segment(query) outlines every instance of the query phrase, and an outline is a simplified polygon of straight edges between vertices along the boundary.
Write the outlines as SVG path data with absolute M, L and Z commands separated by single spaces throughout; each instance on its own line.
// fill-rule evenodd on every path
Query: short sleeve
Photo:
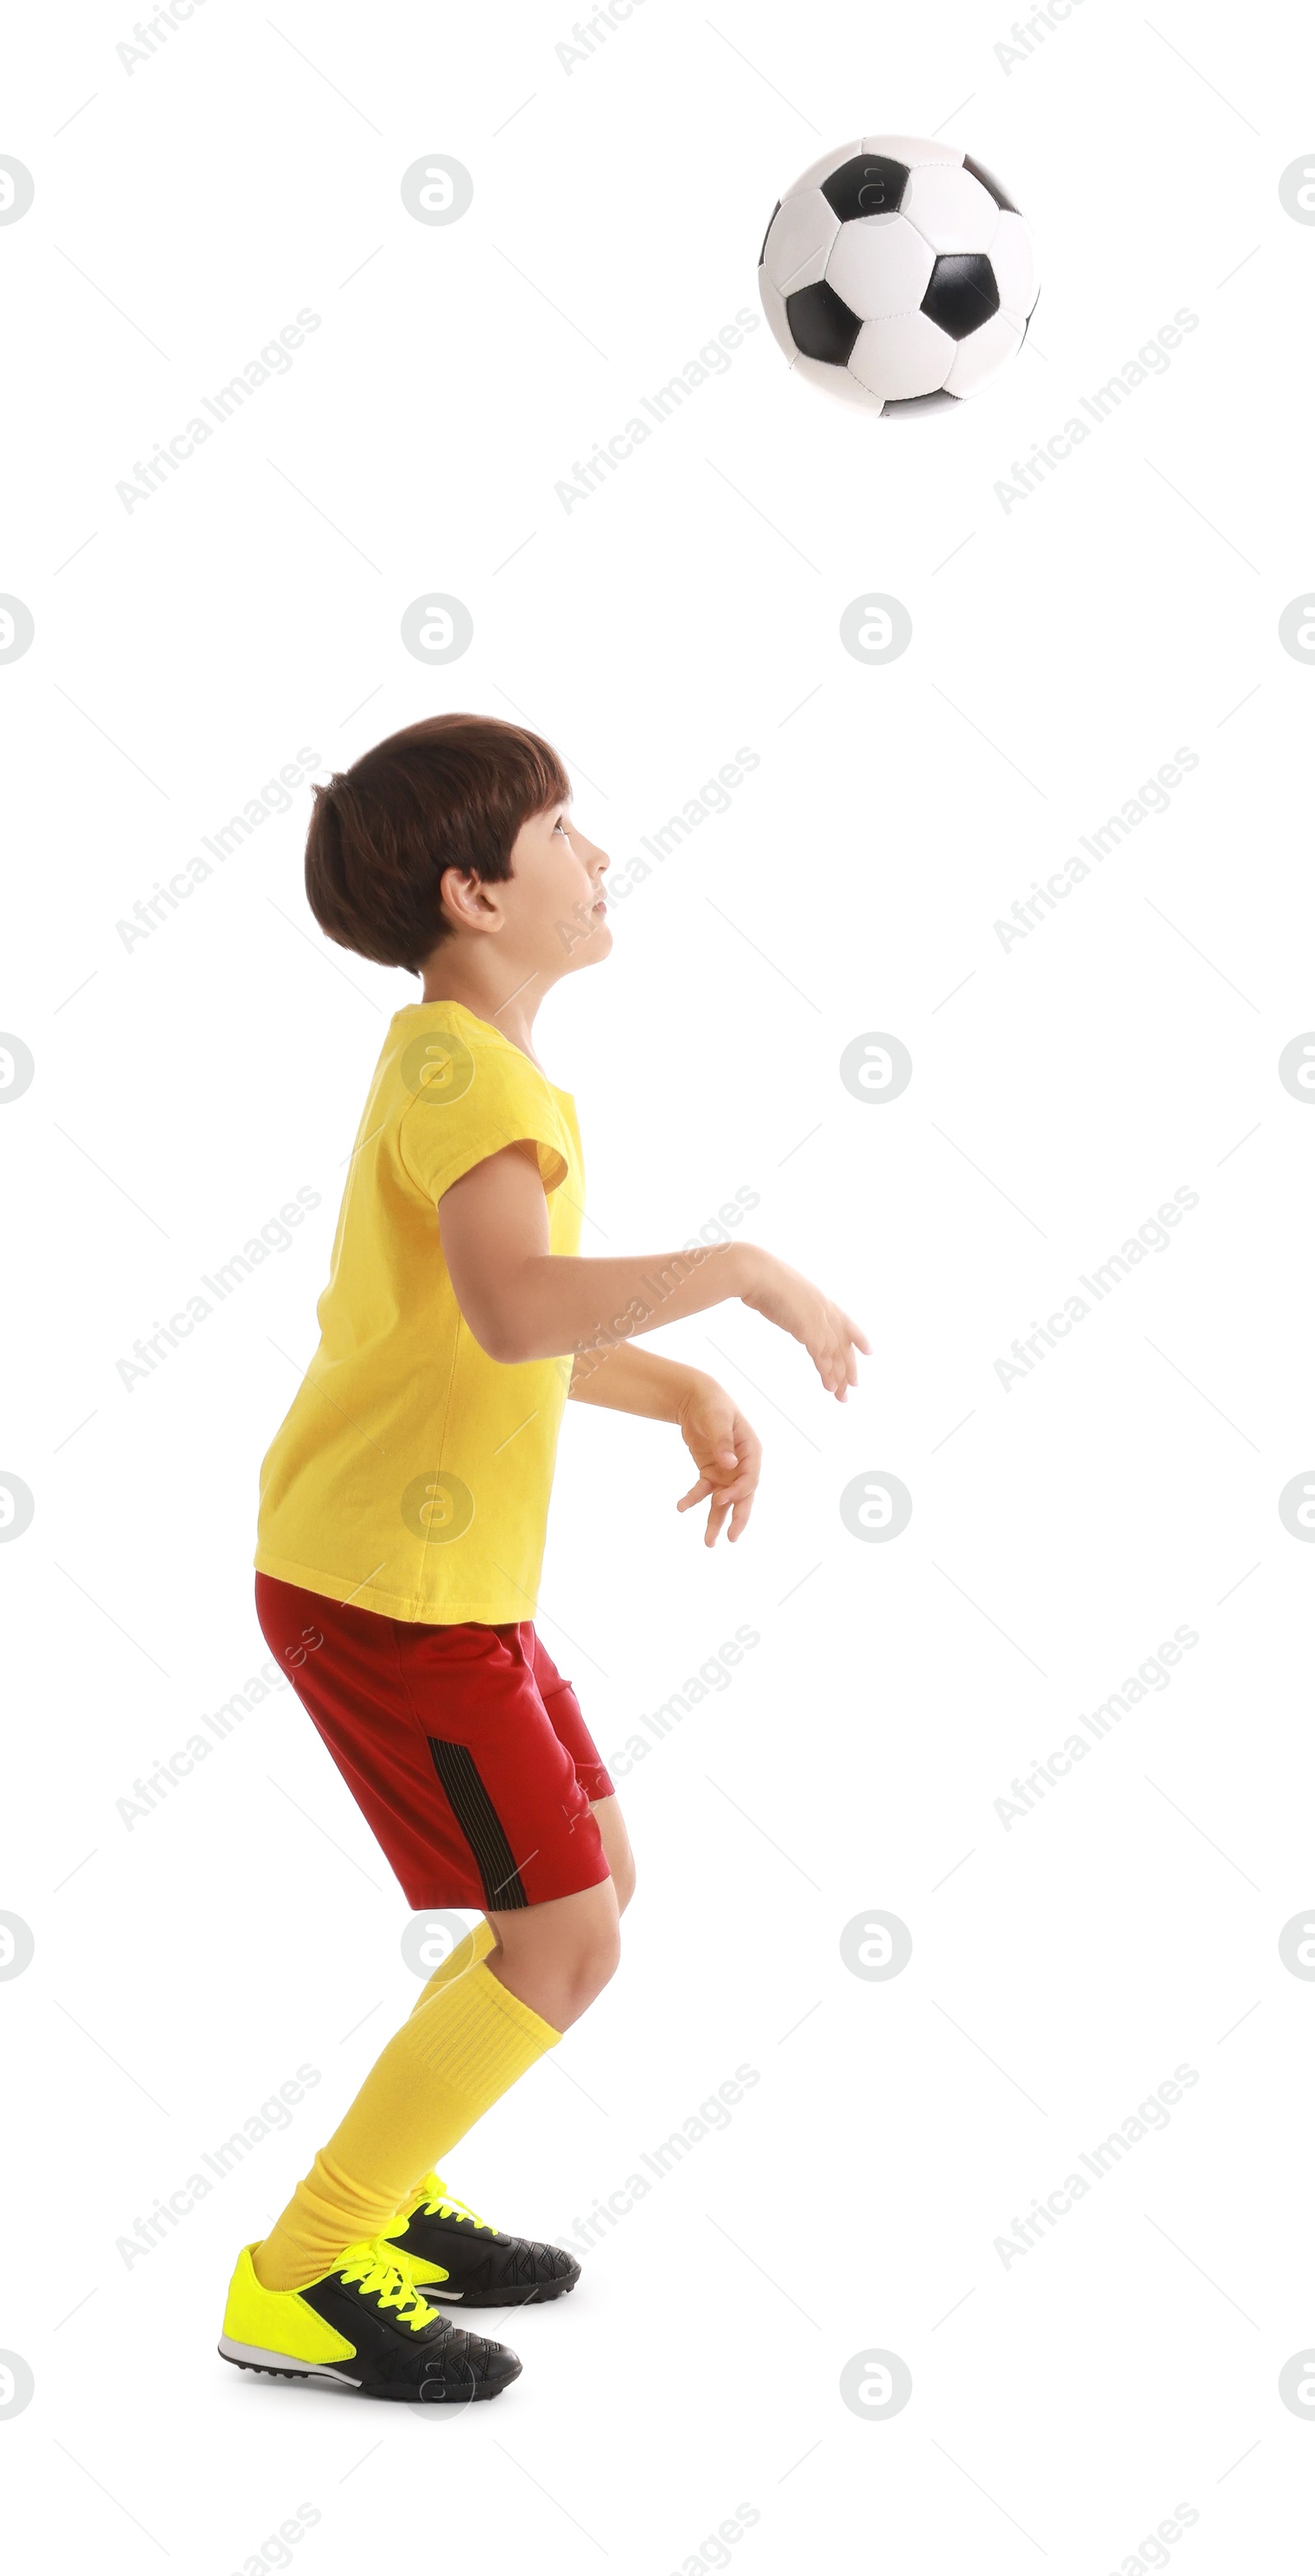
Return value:
M 430 1027 L 409 1043 L 399 1067 L 407 1098 L 398 1125 L 398 1151 L 408 1176 L 432 1202 L 480 1162 L 511 1144 L 527 1140 L 534 1145 L 545 1193 L 556 1190 L 567 1176 L 569 1142 L 548 1081 L 519 1049 L 492 1034 L 486 1041 L 461 1030 Z

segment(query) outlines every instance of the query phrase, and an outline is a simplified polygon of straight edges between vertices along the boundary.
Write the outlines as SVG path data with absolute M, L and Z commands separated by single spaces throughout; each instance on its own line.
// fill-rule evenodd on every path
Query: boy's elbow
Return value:
M 524 1336 L 508 1330 L 481 1337 L 481 1345 L 492 1360 L 501 1365 L 515 1366 L 523 1364 L 536 1355 L 526 1344 Z
M 464 1316 L 469 1329 L 486 1356 L 500 1365 L 518 1365 L 537 1355 L 530 1346 L 530 1336 L 525 1322 L 516 1315 L 495 1311 Z

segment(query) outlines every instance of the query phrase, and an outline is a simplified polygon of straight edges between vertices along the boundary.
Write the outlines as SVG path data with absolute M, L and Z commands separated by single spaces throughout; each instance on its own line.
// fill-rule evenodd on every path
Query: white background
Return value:
M 1280 2402 L 1277 2375 L 1311 2331 L 1309 1987 L 1280 1962 L 1278 1932 L 1311 1898 L 1307 1554 L 1278 1518 L 1279 1489 L 1311 1464 L 1309 1120 L 1276 1075 L 1279 1049 L 1314 1020 L 1300 763 L 1314 676 L 1279 645 L 1278 617 L 1309 576 L 1310 275 L 1315 237 L 1279 205 L 1313 66 L 1298 14 L 1086 0 L 1008 67 L 1004 13 L 646 1 L 570 70 L 564 12 L 207 3 L 129 72 L 127 19 L 77 4 L 15 26 L 4 149 L 34 172 L 33 210 L 1 235 L 12 466 L 1 586 L 33 611 L 33 648 L 6 668 L 10 941 L 1 1015 L 37 1066 L 0 1121 L 11 1219 L 5 1468 L 35 1494 L 33 1525 L 0 1553 L 10 1651 L 2 1904 L 32 1926 L 34 1962 L 0 1989 L 10 2073 L 0 2342 L 35 2373 L 33 2402 L 0 2426 L 28 2564 L 143 2570 L 477 2563 L 487 2569 L 884 2566 L 923 2571 L 1295 2565 L 1315 2433 Z M 115 1804 L 259 1666 L 250 1569 L 258 1463 L 311 1353 L 344 1162 L 388 1015 L 416 989 L 325 944 L 300 891 L 307 791 L 131 948 L 115 926 L 307 745 L 324 776 L 397 727 L 445 706 L 522 715 L 563 749 L 584 827 L 622 864 L 744 744 L 760 768 L 616 914 L 613 959 L 552 997 L 536 1042 L 582 1115 L 595 1251 L 683 1242 L 739 1187 L 760 1193 L 751 1228 L 860 1315 L 875 1347 L 846 1411 L 822 1399 L 799 1350 L 735 1307 L 657 1337 L 725 1376 L 768 1444 L 752 1531 L 709 1555 L 673 1505 L 689 1474 L 674 1434 L 572 1407 L 564 1426 L 540 1621 L 607 1754 L 743 1623 L 762 1643 L 621 1786 L 640 1867 L 623 1972 L 591 2014 L 450 2160 L 452 2186 L 507 2225 L 566 2232 L 743 2063 L 757 2087 L 590 2255 L 574 2298 L 502 2323 L 526 2370 L 498 2406 L 413 2417 L 227 2371 L 213 2351 L 233 2256 L 266 2227 L 417 1989 L 399 1951 L 405 1902 L 292 1694 L 281 1692 L 131 1831 Z M 765 327 L 588 501 L 566 512 L 553 487 L 744 306 L 774 198 L 824 148 L 876 131 L 942 132 L 996 170 L 1035 224 L 1043 289 L 1029 345 L 994 389 L 951 415 L 885 425 L 794 385 Z M 1045 925 L 1005 951 L 992 925 L 1184 744 L 1200 766 Z M 993 1803 L 1181 1623 L 1200 1643 L 1083 1765 L 1006 1831 Z M 131 513 L 114 489 L 305 305 L 323 317 L 292 365 Z M 131 1390 L 116 1364 L 302 1186 L 321 1200 L 294 1240 Z M 148 2255 L 126 2264 L 116 2242 L 305 2061 L 320 2089 Z M 994 488 L 1182 306 L 1200 318 L 1169 366 L 1011 510 Z M 993 1364 L 1181 1187 L 1200 1205 L 1029 1377 L 1005 1392 Z M 994 2244 L 1180 2064 L 1199 2077 L 1158 2132 L 1008 2268 Z M 431 583 L 470 607 L 470 652 L 429 671 L 400 644 L 401 614 Z M 885 668 L 846 655 L 838 620 L 867 583 L 908 606 L 913 645 Z M 898 1101 L 861 1103 L 839 1081 L 841 1049 L 869 1030 L 899 1035 L 915 1069 Z M 433 151 L 470 168 L 475 202 L 450 228 L 409 217 L 400 175 Z M 865 1546 L 840 1521 L 842 1487 L 884 1469 L 914 1496 L 902 1538 Z M 912 1963 L 890 1983 L 849 1972 L 840 1931 L 876 1906 L 910 1926 Z M 880 2349 L 908 2364 L 912 2400 L 885 2422 L 841 2402 L 845 2363 Z M 267 2539 L 307 2501 L 320 2518 L 291 2549 Z M 759 2518 L 731 2547 L 708 2538 L 744 2502 Z M 1134 2555 L 1181 2501 L 1196 2523 Z

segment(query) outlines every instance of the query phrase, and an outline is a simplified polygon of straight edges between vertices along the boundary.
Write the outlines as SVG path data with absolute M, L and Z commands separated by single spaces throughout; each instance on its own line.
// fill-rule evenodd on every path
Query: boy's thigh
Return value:
M 624 1910 L 634 1890 L 635 1864 L 624 1819 L 615 1792 L 589 1801 L 608 1863 L 619 1909 Z
M 546 1707 L 519 1630 L 474 1627 L 402 1637 L 400 1650 L 407 1693 L 448 1806 L 479 1869 L 485 1910 L 495 1927 L 514 1909 L 531 1912 L 606 1882 L 607 1856 L 571 1751 Z
M 609 1861 L 571 1750 L 544 1703 L 532 1665 L 528 1630 L 519 1625 L 409 1623 L 314 1597 L 312 1630 L 298 1662 L 289 1657 L 292 1683 L 383 1847 L 412 1907 L 529 1908 L 606 1882 Z M 263 1631 L 276 1650 L 307 1627 L 305 1594 L 259 1575 L 256 1592 Z

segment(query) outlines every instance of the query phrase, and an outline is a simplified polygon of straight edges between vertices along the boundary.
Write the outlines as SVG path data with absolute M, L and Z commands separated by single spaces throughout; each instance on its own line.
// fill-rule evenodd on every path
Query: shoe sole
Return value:
M 526 2305 L 547 2303 L 571 2292 L 578 2284 L 574 2278 L 502 2293 L 496 2291 L 466 2292 L 445 2292 L 442 2284 L 418 2283 L 427 2304 L 467 2310 L 495 2308 L 518 2308 Z
M 306 2382 L 319 2382 L 363 2396 L 426 2404 L 446 2402 L 464 2404 L 497 2397 L 520 2373 L 520 2364 L 503 2379 L 479 2382 L 465 2389 L 437 2382 L 426 2382 L 420 2387 L 370 2386 L 329 2365 L 316 2365 L 261 2347 L 250 2346 L 223 2335 L 217 2345 L 220 2356 L 241 2369 L 264 2375 Z

